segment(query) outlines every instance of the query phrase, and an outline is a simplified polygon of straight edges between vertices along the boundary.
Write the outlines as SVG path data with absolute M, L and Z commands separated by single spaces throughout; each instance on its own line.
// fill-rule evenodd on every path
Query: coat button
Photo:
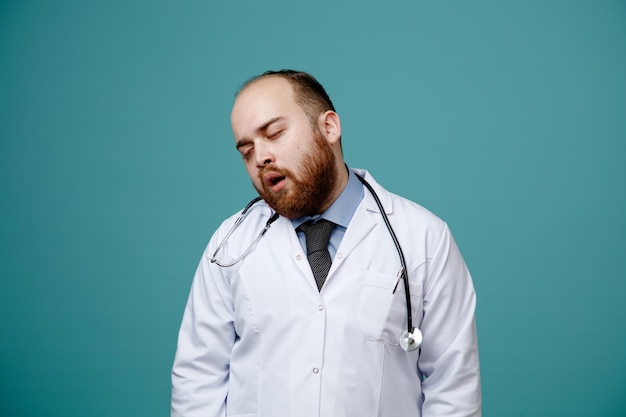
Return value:
M 314 374 L 318 374 L 319 373 L 319 369 L 317 368 L 313 368 L 313 372 Z

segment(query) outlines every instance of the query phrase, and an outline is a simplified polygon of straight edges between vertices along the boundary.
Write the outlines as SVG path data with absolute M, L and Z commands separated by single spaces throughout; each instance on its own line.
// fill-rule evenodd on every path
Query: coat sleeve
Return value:
M 423 397 L 422 417 L 439 416 L 481 416 L 481 396 L 479 362 L 475 317 L 476 297 L 470 274 L 446 224 L 442 233 L 433 255 L 427 259 L 427 275 L 424 282 L 424 311 L 421 326 L 423 341 L 418 365 L 424 377 L 422 388 Z
M 210 263 L 204 255 L 195 274 L 179 332 L 177 349 L 172 371 L 171 417 L 220 417 L 226 414 L 225 405 L 228 389 L 230 354 L 235 340 L 234 318 L 229 281 L 221 273 L 220 268 Z

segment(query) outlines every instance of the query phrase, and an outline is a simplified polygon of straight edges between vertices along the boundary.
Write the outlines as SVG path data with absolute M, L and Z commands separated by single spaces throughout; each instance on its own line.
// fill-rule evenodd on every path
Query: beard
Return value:
M 323 208 L 327 206 L 337 182 L 337 171 L 335 163 L 335 156 L 330 146 L 324 139 L 319 131 L 313 133 L 313 148 L 303 157 L 299 178 L 291 170 L 279 168 L 272 164 L 265 166 L 258 174 L 262 188 L 255 187 L 263 199 L 279 214 L 287 218 L 292 219 L 308 215 L 320 214 Z M 291 184 L 274 194 L 263 181 L 263 175 L 268 172 L 275 172 L 290 180 Z

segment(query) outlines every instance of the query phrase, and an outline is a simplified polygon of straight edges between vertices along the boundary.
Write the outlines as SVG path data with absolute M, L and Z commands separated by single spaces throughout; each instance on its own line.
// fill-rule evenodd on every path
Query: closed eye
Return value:
M 266 137 L 269 139 L 275 139 L 277 138 L 282 134 L 283 130 L 278 130 L 269 132 L 268 133 Z
M 249 144 L 243 145 L 238 147 L 238 151 L 239 151 L 243 159 L 245 160 L 249 159 L 252 153 L 254 147 L 251 143 Z

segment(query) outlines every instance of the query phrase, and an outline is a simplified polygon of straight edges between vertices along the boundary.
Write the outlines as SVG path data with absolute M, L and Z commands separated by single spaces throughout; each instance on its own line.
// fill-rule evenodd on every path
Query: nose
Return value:
M 275 162 L 275 158 L 273 153 L 267 143 L 263 141 L 259 141 L 255 146 L 255 151 L 256 165 L 260 168 L 271 163 Z

